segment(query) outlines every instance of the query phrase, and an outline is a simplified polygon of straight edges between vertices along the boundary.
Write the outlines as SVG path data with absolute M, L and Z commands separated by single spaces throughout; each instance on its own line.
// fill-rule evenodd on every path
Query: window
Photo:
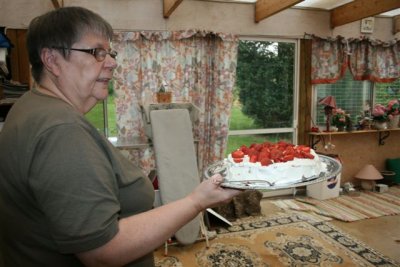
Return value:
M 318 100 L 330 95 L 335 96 L 337 107 L 343 109 L 348 115 L 349 113 L 353 125 L 357 125 L 359 119 L 370 113 L 375 104 L 381 104 L 386 106 L 391 99 L 400 99 L 400 79 L 392 83 L 375 83 L 367 81 L 354 81 L 351 74 L 348 69 L 343 78 L 333 84 L 319 84 L 314 87 L 315 96 L 314 100 L 315 106 L 313 119 L 315 123 L 325 129 L 325 118 L 322 104 L 318 106 Z
M 350 115 L 352 122 L 355 123 L 357 119 L 357 116 L 362 116 L 364 109 L 370 109 L 372 101 L 371 102 L 372 92 L 372 86 L 370 82 L 364 81 L 354 81 L 349 71 L 347 71 L 342 79 L 333 84 L 320 84 L 315 86 L 315 103 L 318 103 L 319 100 L 330 95 L 335 97 L 337 107 L 343 109 L 346 113 Z M 318 125 L 325 125 L 324 105 L 317 105 L 315 117 L 316 118 L 315 123 Z
M 110 81 L 109 90 L 109 95 L 107 99 L 96 104 L 89 112 L 85 114 L 85 117 L 101 132 L 107 137 L 117 136 L 115 106 L 113 90 L 113 85 Z
M 227 149 L 226 155 L 242 145 L 248 145 L 267 141 L 274 142 L 282 140 L 295 144 L 296 131 L 297 83 L 296 76 L 297 68 L 297 42 L 292 40 L 276 40 L 262 39 L 258 40 L 242 39 L 239 43 L 237 67 L 237 76 L 234 91 L 234 101 L 231 114 Z

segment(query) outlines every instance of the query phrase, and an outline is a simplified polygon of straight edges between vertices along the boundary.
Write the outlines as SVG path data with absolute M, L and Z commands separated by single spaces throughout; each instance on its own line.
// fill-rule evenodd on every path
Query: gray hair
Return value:
M 27 46 L 32 75 L 36 82 L 40 82 L 43 69 L 43 63 L 40 56 L 42 48 L 49 48 L 60 47 L 71 48 L 72 45 L 80 40 L 86 33 L 93 33 L 110 40 L 112 40 L 113 30 L 110 24 L 99 15 L 87 9 L 80 7 L 64 7 L 49 12 L 43 15 L 37 17 L 32 20 L 29 26 L 27 36 Z M 64 57 L 68 57 L 68 50 L 62 50 Z

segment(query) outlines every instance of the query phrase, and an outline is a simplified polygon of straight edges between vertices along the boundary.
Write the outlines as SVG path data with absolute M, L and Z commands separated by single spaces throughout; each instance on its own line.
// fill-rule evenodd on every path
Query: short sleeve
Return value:
M 100 246 L 111 240 L 118 230 L 118 214 L 120 210 L 120 205 L 118 199 L 118 187 L 112 167 L 106 151 L 99 141 L 92 137 L 91 131 L 78 124 L 62 124 L 49 129 L 39 137 L 34 147 L 35 151 L 29 174 L 29 184 L 39 206 L 45 215 L 49 230 L 61 253 L 74 253 L 89 250 Z

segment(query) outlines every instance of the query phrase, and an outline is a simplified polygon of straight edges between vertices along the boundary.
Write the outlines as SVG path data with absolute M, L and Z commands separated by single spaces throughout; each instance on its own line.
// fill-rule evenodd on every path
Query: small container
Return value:
M 172 97 L 172 93 L 170 92 L 157 92 L 157 102 L 160 103 L 171 103 Z
M 395 179 L 396 173 L 393 171 L 381 171 L 381 173 L 383 177 L 383 179 L 379 181 L 379 183 L 384 184 L 390 186 L 395 184 Z

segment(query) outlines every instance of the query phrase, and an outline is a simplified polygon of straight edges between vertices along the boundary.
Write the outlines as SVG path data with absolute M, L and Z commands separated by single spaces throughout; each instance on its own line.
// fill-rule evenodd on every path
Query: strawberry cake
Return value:
M 314 150 L 307 146 L 301 145 L 295 145 L 281 141 L 277 143 L 265 142 L 261 144 L 253 144 L 248 147 L 244 145 L 234 151 L 224 160 L 228 166 L 226 176 L 226 182 L 240 182 L 249 181 L 264 182 L 271 186 L 277 186 L 292 183 L 302 182 L 306 179 L 319 176 L 322 172 L 326 172 L 326 164 L 322 162 Z

